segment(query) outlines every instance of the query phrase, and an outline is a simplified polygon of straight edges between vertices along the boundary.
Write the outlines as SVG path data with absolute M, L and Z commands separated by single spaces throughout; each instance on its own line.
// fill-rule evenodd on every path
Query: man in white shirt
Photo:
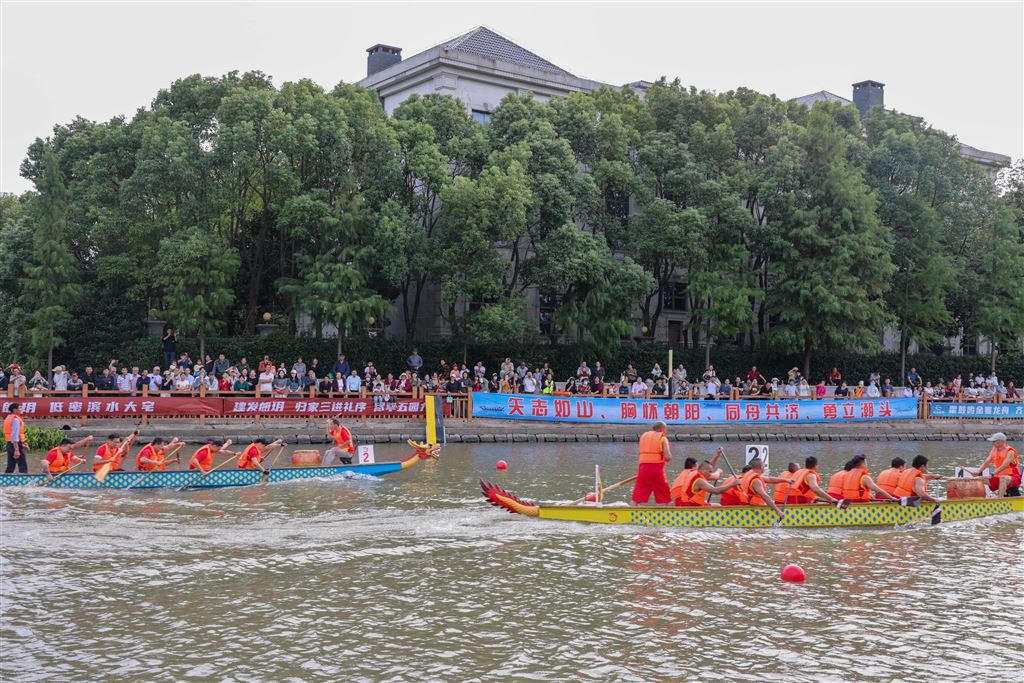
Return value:
M 61 392 L 67 391 L 68 381 L 70 375 L 69 374 L 65 366 L 59 366 L 54 369 L 52 385 L 54 391 Z
M 358 393 L 361 389 L 362 385 L 362 381 L 358 375 L 357 371 L 353 370 L 345 380 L 345 388 L 348 393 Z
M 134 383 L 133 378 L 129 375 L 127 367 L 122 367 L 120 372 L 116 377 L 115 383 L 118 391 L 123 394 L 130 394 L 134 388 Z
M 866 398 L 878 398 L 881 396 L 881 392 L 875 382 L 872 381 L 867 388 L 865 394 Z
M 531 394 L 535 393 L 536 389 L 536 380 L 532 373 L 527 372 L 523 379 L 522 385 L 523 393 Z

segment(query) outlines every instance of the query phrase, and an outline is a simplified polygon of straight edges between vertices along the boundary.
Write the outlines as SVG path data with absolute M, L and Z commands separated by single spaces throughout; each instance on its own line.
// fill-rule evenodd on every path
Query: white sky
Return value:
M 273 76 L 275 84 L 307 77 L 328 88 L 365 77 L 366 48 L 378 42 L 402 47 L 405 58 L 479 25 L 486 25 L 576 75 L 614 84 L 666 76 L 703 89 L 725 91 L 742 85 L 787 99 L 823 89 L 850 98 L 852 82 L 873 78 L 886 83 L 885 106 L 920 116 L 972 146 L 1021 158 L 1024 145 L 1024 2 L 982 3 L 591 3 L 265 3 L 107 2 L 25 3 L 0 0 L 0 191 L 21 192 L 31 186 L 17 174 L 28 144 L 78 115 L 99 121 L 149 105 L 157 90 L 188 74 L 220 75 L 231 70 L 260 70 Z

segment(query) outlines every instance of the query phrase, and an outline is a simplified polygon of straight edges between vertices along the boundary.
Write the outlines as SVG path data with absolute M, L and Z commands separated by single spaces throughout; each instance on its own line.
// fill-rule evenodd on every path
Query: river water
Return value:
M 0 681 L 51 681 L 591 680 L 602 681 L 1024 681 L 1024 516 L 1014 515 L 905 530 L 702 530 L 614 527 L 543 521 L 510 515 L 487 505 L 479 495 L 478 479 L 490 479 L 524 497 L 559 501 L 583 495 L 592 484 L 595 461 L 608 484 L 635 472 L 635 444 L 449 445 L 440 460 L 383 479 L 353 478 L 212 491 L 3 490 L 0 494 L 0 651 Z M 868 453 L 873 470 L 889 458 L 925 452 L 939 474 L 950 474 L 953 463 L 976 464 L 985 444 L 935 443 L 788 443 L 771 446 L 773 463 L 818 454 L 827 473 L 853 452 Z M 809 575 L 804 585 L 782 584 L 777 573 L 788 562 L 800 563 Z M 709 444 L 674 444 L 676 456 L 712 454 Z M 377 446 L 378 461 L 406 454 L 399 446 Z M 495 473 L 498 458 L 509 461 L 509 472 Z M 732 464 L 743 459 L 733 443 Z

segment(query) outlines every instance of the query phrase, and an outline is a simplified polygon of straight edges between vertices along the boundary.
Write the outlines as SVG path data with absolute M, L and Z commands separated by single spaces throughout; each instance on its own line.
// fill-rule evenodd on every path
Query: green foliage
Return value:
M 59 445 L 61 440 L 65 438 L 65 432 L 57 428 L 49 428 L 26 426 L 25 431 L 25 438 L 31 449 L 38 452 L 45 452 Z M 6 448 L 6 441 L 0 433 L 0 447 Z

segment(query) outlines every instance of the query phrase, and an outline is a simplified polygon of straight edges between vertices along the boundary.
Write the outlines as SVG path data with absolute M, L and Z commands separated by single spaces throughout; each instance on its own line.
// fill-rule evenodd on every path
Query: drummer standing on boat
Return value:
M 657 504 L 669 504 L 672 499 L 664 467 L 672 458 L 668 439 L 666 435 L 667 427 L 664 422 L 659 421 L 654 423 L 651 430 L 641 435 L 639 442 L 639 460 L 637 476 L 632 495 L 632 503 L 637 504 L 647 503 L 652 493 Z
M 347 465 L 352 463 L 352 457 L 355 453 L 354 440 L 350 430 L 346 427 L 336 418 L 330 418 L 327 423 L 327 435 L 334 440 L 335 446 L 325 451 L 321 465 L 325 467 L 333 464 L 335 456 L 339 459 L 341 463 Z

